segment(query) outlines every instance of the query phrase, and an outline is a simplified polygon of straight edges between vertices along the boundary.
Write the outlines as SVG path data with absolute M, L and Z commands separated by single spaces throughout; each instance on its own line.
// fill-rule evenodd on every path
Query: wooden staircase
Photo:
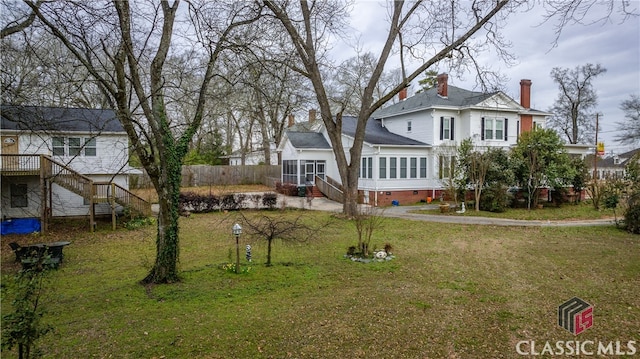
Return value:
M 152 215 L 151 204 L 118 184 L 111 182 L 97 182 L 46 155 L 26 155 L 0 154 L 0 171 L 3 176 L 39 176 L 41 184 L 42 208 L 42 218 L 43 230 L 46 230 L 47 219 L 50 215 L 47 203 L 47 188 L 51 186 L 46 183 L 54 183 L 80 196 L 89 202 L 90 214 L 89 212 L 91 230 L 95 225 L 94 205 L 98 203 L 109 203 L 111 207 L 113 227 L 115 230 L 116 204 L 121 205 L 132 214 L 147 216 Z
M 90 178 L 58 162 L 47 156 L 42 156 L 43 163 L 41 164 L 45 174 L 45 178 L 70 191 L 81 196 L 92 204 L 99 203 L 111 203 L 113 208 L 117 204 L 129 209 L 134 213 L 148 217 L 151 213 L 151 206 L 149 202 L 139 197 L 118 184 L 111 182 L 95 182 Z

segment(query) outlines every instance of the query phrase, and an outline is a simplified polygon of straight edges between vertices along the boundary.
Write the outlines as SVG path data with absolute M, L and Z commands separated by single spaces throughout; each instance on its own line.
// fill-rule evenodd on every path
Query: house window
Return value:
M 410 159 L 410 178 L 417 178 L 417 158 L 413 157 L 411 158 Z
M 61 137 L 52 137 L 52 151 L 54 156 L 63 156 L 67 155 L 72 157 L 81 156 L 88 156 L 95 157 L 97 154 L 96 138 L 89 138 L 71 137 L 67 138 Z
M 65 142 L 63 137 L 53 137 L 52 142 L 52 147 L 53 155 L 56 156 L 64 156 L 65 154 Z
M 379 178 L 382 179 L 386 179 L 387 177 L 387 158 L 385 157 L 380 157 L 379 160 Z
M 97 151 L 96 148 L 96 139 L 94 138 L 85 138 L 84 147 L 84 155 L 87 156 L 92 156 L 90 157 L 96 156 Z
M 390 169 L 389 178 L 395 179 L 396 177 L 397 179 L 397 158 L 393 157 L 391 157 L 390 160 Z
M 407 178 L 407 158 L 405 157 L 401 157 L 400 160 L 400 178 Z
M 411 132 L 412 130 L 412 121 L 410 120 L 408 121 L 407 122 L 407 132 Z
M 373 171 L 372 166 L 372 161 L 373 161 L 372 157 L 363 157 L 361 161 L 360 178 L 372 178 Z
M 82 148 L 81 143 L 81 138 L 75 138 L 72 137 L 68 138 L 68 150 L 69 156 L 73 157 L 81 155 Z
M 439 156 L 439 179 L 446 179 L 451 177 L 453 170 L 455 158 L 454 156 Z
M 11 198 L 10 200 L 12 208 L 21 208 L 28 207 L 28 195 L 27 197 L 28 188 L 27 184 L 11 184 L 10 189 L 10 194 Z
M 507 129 L 508 119 L 490 118 L 482 118 L 481 127 L 482 136 L 482 140 L 508 140 Z
M 325 172 L 326 174 L 325 165 L 325 161 L 317 161 L 316 166 L 316 175 L 322 179 L 325 179 Z
M 454 119 L 452 116 L 451 118 L 447 117 L 441 117 L 440 120 L 440 140 L 454 140 Z
M 425 157 L 421 157 L 420 160 L 420 178 L 426 178 L 427 176 L 427 158 Z
M 290 183 L 297 184 L 297 174 L 298 176 L 297 167 L 297 161 L 295 160 L 283 160 L 283 165 L 282 163 L 283 169 L 283 183 Z

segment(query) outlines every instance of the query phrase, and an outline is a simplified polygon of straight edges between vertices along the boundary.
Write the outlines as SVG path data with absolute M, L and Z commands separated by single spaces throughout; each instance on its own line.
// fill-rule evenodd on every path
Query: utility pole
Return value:
M 596 113 L 595 135 L 595 141 L 594 160 L 594 164 L 593 179 L 597 181 L 597 169 L 598 149 L 598 135 L 599 117 L 599 113 Z

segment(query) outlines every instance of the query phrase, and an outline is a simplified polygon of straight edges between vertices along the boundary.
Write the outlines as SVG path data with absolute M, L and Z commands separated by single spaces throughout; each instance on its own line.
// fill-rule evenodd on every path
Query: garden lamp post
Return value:
M 236 265 L 235 270 L 236 274 L 240 274 L 240 265 L 239 244 L 239 238 L 242 232 L 242 227 L 237 223 L 235 223 L 232 228 L 232 232 L 234 235 L 236 239 Z

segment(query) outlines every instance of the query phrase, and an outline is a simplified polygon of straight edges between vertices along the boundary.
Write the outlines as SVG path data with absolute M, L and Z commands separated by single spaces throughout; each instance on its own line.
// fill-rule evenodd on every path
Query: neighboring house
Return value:
M 531 80 L 521 80 L 521 97 L 519 103 L 500 91 L 488 93 L 470 91 L 449 85 L 447 74 L 437 76 L 438 86 L 406 99 L 406 90 L 401 92 L 399 102 L 376 111 L 367 124 L 360 166 L 360 178 L 358 186 L 362 202 L 377 205 L 389 205 L 395 200 L 404 203 L 413 203 L 430 197 L 435 198 L 443 195 L 452 159 L 460 142 L 469 137 L 478 148 L 498 147 L 508 149 L 516 144 L 521 133 L 545 126 L 546 117 L 552 114 L 530 108 Z M 305 125 L 297 124 L 288 128 L 278 149 L 282 154 L 283 182 L 299 185 L 314 184 L 314 175 L 321 178 L 330 177 L 339 183 L 340 178 L 328 135 L 321 121 L 315 121 L 315 114 L 310 112 L 310 120 Z M 355 118 L 344 116 L 342 140 L 346 151 L 351 147 L 355 131 Z M 575 146 L 574 152 L 583 153 L 589 146 Z
M 1 140 L 2 144 L 0 172 L 2 176 L 1 197 L 3 219 L 14 218 L 40 217 L 44 223 L 49 216 L 90 216 L 92 225 L 94 214 L 113 214 L 127 204 L 145 213 L 146 207 L 138 207 L 139 204 L 146 205 L 129 192 L 129 173 L 140 172 L 128 166 L 128 136 L 112 110 L 23 106 L 3 106 L 1 108 Z
M 626 167 L 633 159 L 635 155 L 635 161 L 640 161 L 640 148 L 617 155 L 610 156 L 605 158 L 597 157 L 597 164 L 593 162 L 594 155 L 590 155 L 585 158 L 585 161 L 591 166 L 590 175 L 593 175 L 595 169 L 597 178 L 602 179 L 620 179 L 624 177 Z
M 265 160 L 265 152 L 262 148 L 258 150 L 252 151 L 244 155 L 244 165 L 258 165 L 267 164 Z M 242 151 L 234 151 L 231 155 L 225 156 L 229 161 L 229 165 L 236 166 L 242 165 Z M 277 156 L 275 144 L 271 143 L 271 148 L 270 165 L 278 165 L 278 156 Z

